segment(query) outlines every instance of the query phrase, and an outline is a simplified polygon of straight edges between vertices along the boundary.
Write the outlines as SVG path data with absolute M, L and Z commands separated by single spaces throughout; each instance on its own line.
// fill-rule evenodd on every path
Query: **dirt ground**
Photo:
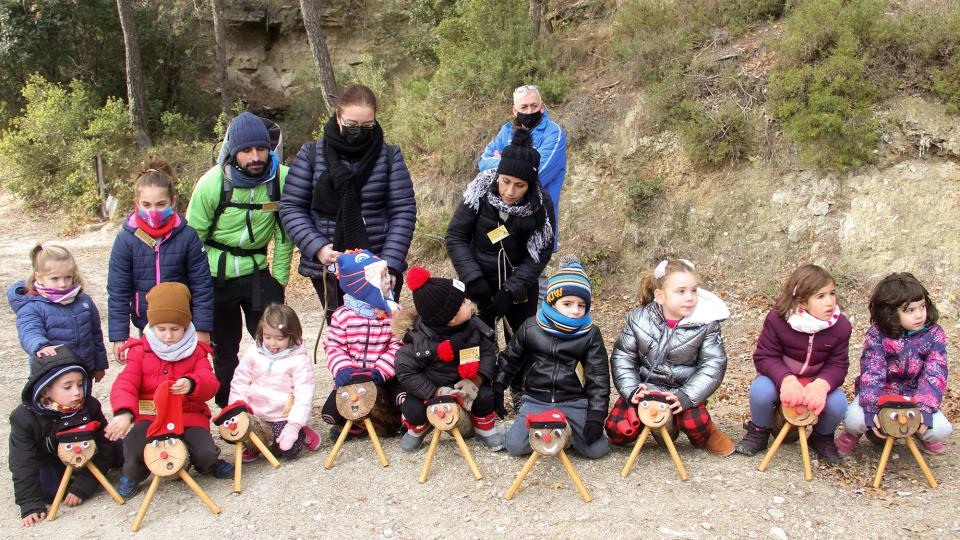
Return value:
M 665 450 L 649 443 L 627 480 L 618 475 L 630 449 L 616 448 L 605 458 L 592 462 L 573 455 L 572 461 L 594 498 L 588 505 L 582 501 L 557 460 L 540 460 L 513 501 L 502 498 L 525 461 L 502 452 L 492 454 L 475 441 L 468 441 L 484 479 L 475 482 L 451 439 L 443 438 L 427 484 L 416 483 L 426 450 L 413 455 L 400 452 L 397 438 L 384 440 L 390 466 L 381 468 L 370 444 L 362 440 L 347 442 L 331 471 L 321 466 L 331 448 L 318 409 L 330 385 L 330 377 L 322 364 L 317 364 L 318 386 L 314 423 L 325 436 L 319 452 L 307 453 L 275 470 L 262 460 L 244 467 L 244 491 L 239 495 L 231 494 L 231 482 L 199 477 L 198 481 L 223 510 L 214 517 L 180 481 L 164 481 L 148 513 L 141 535 L 187 538 L 317 538 L 335 534 L 340 537 L 452 538 L 528 537 L 801 538 L 945 538 L 960 535 L 960 522 L 955 505 L 960 498 L 960 460 L 953 444 L 944 456 L 926 457 L 941 487 L 929 490 L 906 448 L 897 446 L 880 490 L 866 487 L 878 460 L 879 451 L 864 440 L 854 455 L 841 466 L 830 470 L 816 463 L 813 482 L 803 481 L 798 445 L 786 445 L 764 474 L 755 470 L 763 456 L 718 458 L 693 448 L 683 436 L 677 446 L 691 478 L 680 482 Z M 75 252 L 90 294 L 104 313 L 107 262 L 115 228 L 58 239 L 57 223 L 29 218 L 13 199 L 0 194 L 0 254 L 4 262 L 0 270 L 4 287 L 28 272 L 27 252 L 34 242 L 55 239 Z M 766 310 L 766 300 L 742 295 L 717 285 L 735 314 L 723 327 L 730 360 L 727 376 L 710 407 L 720 427 L 738 441 L 742 434 L 741 423 L 748 415 L 746 390 L 754 374 L 750 354 Z M 0 475 L 0 496 L 5 510 L 0 518 L 0 538 L 115 538 L 128 536 L 135 512 L 144 498 L 142 493 L 121 508 L 102 492 L 75 508 L 63 508 L 57 521 L 22 530 L 8 472 Z M 8 414 L 18 403 L 26 372 L 11 310 L 3 309 L 0 343 L 0 436 L 6 439 L 9 429 Z M 609 286 L 595 303 L 595 316 L 609 344 L 615 339 L 633 302 L 628 291 Z M 323 313 L 307 281 L 294 278 L 287 298 L 302 317 L 311 348 Z M 866 319 L 863 302 L 850 301 L 848 310 L 856 328 L 851 344 L 850 393 Z M 107 406 L 108 388 L 120 369 L 115 364 L 93 392 Z M 948 314 L 943 322 L 948 334 L 956 334 L 956 314 Z M 947 399 L 956 399 L 958 385 L 954 377 Z M 951 365 L 957 367 L 957 346 L 951 342 Z M 234 452 L 217 438 L 228 461 Z M 3 444 L 0 453 L 6 464 L 7 446 Z

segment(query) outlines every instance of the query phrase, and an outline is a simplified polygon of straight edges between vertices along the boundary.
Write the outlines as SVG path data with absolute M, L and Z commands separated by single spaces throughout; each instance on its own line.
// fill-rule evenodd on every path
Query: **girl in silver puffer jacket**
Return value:
M 734 451 L 734 443 L 714 425 L 706 408 L 706 400 L 719 386 L 726 371 L 727 357 L 723 344 L 720 323 L 731 314 L 720 297 L 698 287 L 699 279 L 691 262 L 679 259 L 668 259 L 660 262 L 653 271 L 644 275 L 641 284 L 641 306 L 632 311 L 614 347 L 611 364 L 614 383 L 621 396 L 614 405 L 605 425 L 609 439 L 616 444 L 626 444 L 635 440 L 642 429 L 635 407 L 648 392 L 666 392 L 674 418 L 674 431 L 684 431 L 695 447 L 702 447 L 717 455 L 728 456 Z

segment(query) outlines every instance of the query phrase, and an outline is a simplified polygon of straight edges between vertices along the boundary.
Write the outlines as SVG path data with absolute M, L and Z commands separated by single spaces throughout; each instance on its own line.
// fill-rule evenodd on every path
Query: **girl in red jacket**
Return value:
M 227 479 L 233 477 L 233 465 L 218 459 L 220 449 L 213 441 L 210 431 L 211 412 L 205 402 L 213 398 L 219 387 L 208 357 L 211 352 L 209 345 L 198 340 L 190 309 L 190 290 L 179 282 L 164 282 L 153 287 L 147 294 L 148 308 L 147 313 L 148 325 L 142 338 L 129 340 L 125 346 L 126 364 L 111 388 L 110 401 L 114 416 L 105 431 L 110 440 L 124 439 L 124 469 L 116 490 L 127 500 L 137 492 L 139 485 L 150 473 L 143 460 L 147 429 L 157 414 L 152 400 L 156 389 L 162 381 L 173 381 L 169 392 L 184 395 L 183 413 L 185 430 L 183 438 L 189 451 L 192 464 L 199 473 Z

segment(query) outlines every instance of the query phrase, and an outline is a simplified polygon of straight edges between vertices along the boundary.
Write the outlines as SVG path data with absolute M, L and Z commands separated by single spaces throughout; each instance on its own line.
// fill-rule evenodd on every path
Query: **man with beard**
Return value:
M 228 152 L 222 161 L 208 171 L 197 183 L 187 211 L 188 224 L 196 229 L 205 246 L 215 286 L 213 337 L 214 347 L 214 370 L 221 385 L 214 400 L 221 408 L 227 404 L 233 373 L 239 361 L 238 356 L 244 322 L 252 337 L 255 333 L 263 310 L 272 303 L 284 303 L 284 288 L 287 284 L 293 245 L 283 230 L 277 214 L 280 196 L 288 170 L 279 160 L 271 145 L 268 129 L 262 119 L 245 111 L 231 122 L 224 143 Z M 274 239 L 273 265 L 271 269 L 267 261 L 267 246 Z

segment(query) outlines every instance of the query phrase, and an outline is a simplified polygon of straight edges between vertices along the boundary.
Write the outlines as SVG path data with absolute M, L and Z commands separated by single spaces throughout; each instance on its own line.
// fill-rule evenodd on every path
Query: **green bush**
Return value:
M 681 124 L 680 129 L 688 155 L 695 164 L 718 166 L 731 161 L 736 161 L 751 148 L 753 140 L 753 128 L 749 116 L 737 105 L 731 101 L 723 104 L 714 111 L 701 110 L 691 115 L 690 119 Z
M 933 70 L 930 77 L 931 81 L 931 90 L 946 103 L 947 112 L 955 114 L 960 113 L 960 50 L 953 54 L 953 60 L 945 67 Z
M 651 178 L 637 171 L 629 180 L 627 193 L 629 204 L 627 212 L 629 218 L 641 224 L 650 213 L 650 208 L 656 199 L 664 189 L 664 181 L 662 177 Z

